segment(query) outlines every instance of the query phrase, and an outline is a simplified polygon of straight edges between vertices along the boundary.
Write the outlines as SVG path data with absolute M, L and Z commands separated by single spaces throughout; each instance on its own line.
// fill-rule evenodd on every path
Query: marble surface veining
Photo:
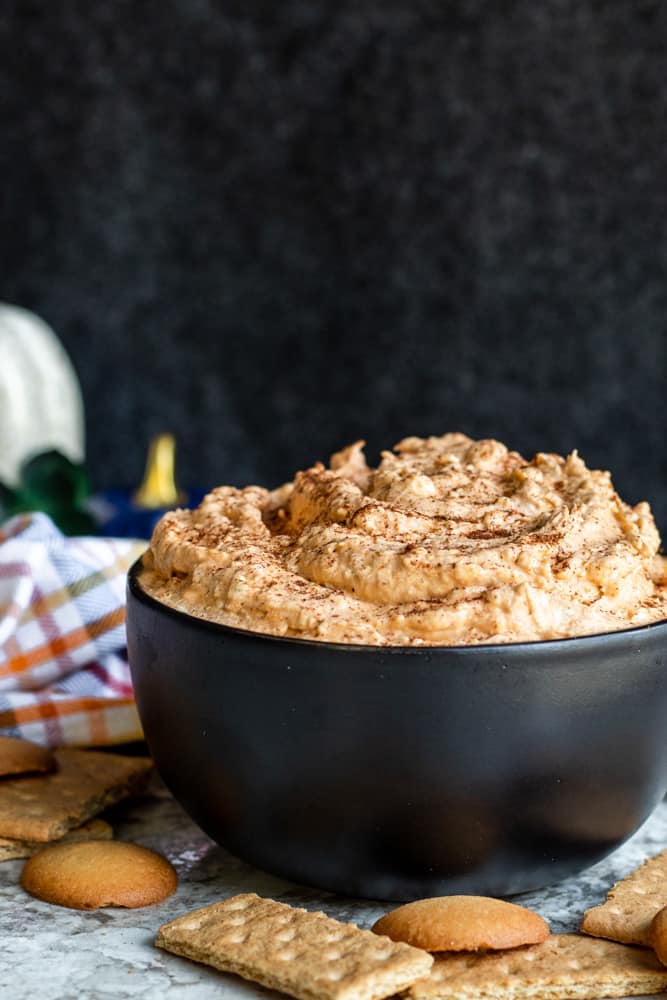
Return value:
M 231 975 L 225 975 L 156 949 L 152 943 L 159 925 L 179 915 L 238 892 L 252 891 L 311 909 L 322 909 L 330 916 L 368 928 L 391 905 L 350 899 L 298 886 L 257 870 L 218 847 L 192 823 L 165 790 L 157 786 L 149 797 L 116 807 L 112 815 L 117 839 L 136 841 L 166 854 L 178 869 L 180 884 L 175 896 L 156 906 L 133 910 L 111 909 L 83 912 L 52 906 L 26 895 L 18 884 L 22 861 L 13 861 L 0 864 L 0 1000 L 94 1000 L 140 998 L 144 1000 L 249 1000 L 260 997 L 279 996 Z M 633 870 L 646 858 L 667 847 L 667 802 L 663 802 L 636 835 L 614 854 L 587 871 L 548 889 L 516 897 L 517 901 L 535 909 L 548 920 L 554 932 L 576 931 L 584 909 L 602 900 L 613 883 Z

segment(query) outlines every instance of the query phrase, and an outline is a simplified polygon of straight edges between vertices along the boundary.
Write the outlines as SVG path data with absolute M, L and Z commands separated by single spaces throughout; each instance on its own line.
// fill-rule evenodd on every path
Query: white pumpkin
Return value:
M 51 328 L 34 314 L 21 308 L 0 303 L 0 481 L 11 487 L 17 486 L 21 464 L 34 455 L 54 448 L 79 464 L 84 458 L 84 418 L 81 392 L 75 371 L 63 347 Z

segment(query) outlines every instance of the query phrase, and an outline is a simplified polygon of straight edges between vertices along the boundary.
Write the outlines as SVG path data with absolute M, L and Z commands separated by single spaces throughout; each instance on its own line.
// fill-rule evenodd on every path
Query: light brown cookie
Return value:
M 651 923 L 649 935 L 652 946 L 659 960 L 663 966 L 667 966 L 667 905 L 657 912 Z
M 76 909 L 93 909 L 110 906 L 136 908 L 158 903 L 173 893 L 177 886 L 177 874 L 167 859 L 153 851 L 135 844 L 117 841 L 99 842 L 60 844 L 46 847 L 27 861 L 21 875 L 21 885 L 30 894 L 47 902 Z
M 589 998 L 630 996 L 661 992 L 667 989 L 667 969 L 662 967 L 652 951 L 579 935 L 551 935 L 547 940 L 539 944 L 504 952 L 444 955 L 437 958 L 429 976 L 411 987 L 406 996 L 411 1000 L 523 1000 L 585 1000 Z
M 249 893 L 236 896 L 188 914 L 160 927 L 155 944 L 166 950 L 305 1000 L 374 1000 L 390 996 L 429 973 L 434 959 L 425 952 L 376 936 L 353 925 L 336 921 L 319 912 L 310 912 Z
M 142 789 L 153 764 L 148 758 L 128 757 L 115 754 L 68 749 L 54 751 L 58 767 L 54 773 L 27 778 L 3 779 L 0 783 L 0 837 L 12 839 L 45 842 L 58 839 L 119 800 Z
M 56 767 L 56 760 L 54 755 L 49 749 L 29 741 L 17 738 L 0 736 L 0 777 L 23 774 L 52 772 Z
M 452 895 L 425 899 L 403 905 L 380 918 L 372 928 L 374 932 L 428 951 L 474 951 L 484 949 L 505 949 L 544 941 L 549 934 L 549 927 L 542 917 L 527 908 L 489 897 Z
M 105 821 L 100 819 L 93 819 L 79 827 L 72 830 L 55 843 L 75 843 L 93 840 L 111 840 L 113 836 L 113 827 Z M 0 863 L 10 860 L 28 858 L 44 848 L 44 842 L 21 840 L 13 840 L 6 838 L 0 838 Z
M 581 929 L 584 933 L 625 943 L 651 946 L 650 933 L 651 922 L 658 910 L 667 905 L 667 850 L 645 862 L 631 874 L 611 888 L 604 903 L 586 911 L 582 920 Z

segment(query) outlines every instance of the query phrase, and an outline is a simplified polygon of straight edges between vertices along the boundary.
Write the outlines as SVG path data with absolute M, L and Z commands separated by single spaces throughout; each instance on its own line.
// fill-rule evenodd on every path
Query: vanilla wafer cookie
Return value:
M 304 1000 L 373 1000 L 390 996 L 428 974 L 434 959 L 426 952 L 335 920 L 320 912 L 310 912 L 249 893 L 236 896 L 188 914 L 159 928 L 156 945 L 168 951 L 212 966 Z
M 652 946 L 658 958 L 663 966 L 667 966 L 667 907 L 664 907 L 655 915 L 652 921 L 650 931 L 650 935 Z
M 104 842 L 88 842 L 48 844 L 26 862 L 20 877 L 20 884 L 28 893 L 46 902 L 70 908 L 86 910 L 107 907 L 137 908 L 161 902 L 175 891 L 178 881 L 174 868 L 166 858 L 154 851 L 133 843 L 118 841 Z
M 501 950 L 542 941 L 549 935 L 549 927 L 542 917 L 525 907 L 490 897 L 452 895 L 419 900 L 402 905 L 379 919 L 372 928 L 374 932 L 431 952 L 452 951 Z
M 113 827 L 105 821 L 100 819 L 93 819 L 70 831 L 61 838 L 51 843 L 75 843 L 100 840 L 111 840 L 113 836 Z M 31 857 L 45 846 L 44 842 L 25 840 L 16 840 L 0 837 L 0 862 Z
M 538 1000 L 588 1000 L 592 998 L 633 996 L 660 992 L 667 989 L 667 969 L 661 965 L 652 951 L 579 935 L 552 935 L 541 943 L 507 951 L 473 954 L 454 953 L 438 956 L 428 977 L 412 985 L 407 994 L 408 1000 Z
M 50 750 L 42 746 L 26 740 L 18 738 L 0 736 L 0 777 L 52 771 L 56 769 L 56 759 Z
M 651 945 L 650 929 L 652 920 L 658 911 L 667 905 L 667 850 L 645 862 L 631 874 L 611 888 L 604 903 L 585 911 L 580 930 L 587 934 L 629 944 Z

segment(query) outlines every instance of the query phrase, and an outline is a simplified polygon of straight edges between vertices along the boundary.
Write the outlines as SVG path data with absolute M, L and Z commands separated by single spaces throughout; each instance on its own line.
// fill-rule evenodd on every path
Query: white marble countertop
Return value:
M 160 905 L 137 910 L 106 909 L 86 913 L 48 905 L 25 894 L 18 884 L 22 861 L 0 864 L 0 1000 L 90 1000 L 99 998 L 155 1000 L 247 1000 L 280 996 L 156 949 L 152 944 L 158 925 L 186 912 L 238 892 L 252 891 L 311 909 L 321 909 L 331 916 L 367 927 L 391 906 L 340 897 L 300 887 L 252 868 L 214 844 L 192 823 L 166 791 L 158 787 L 150 797 L 116 807 L 114 821 L 116 838 L 139 842 L 168 855 L 178 870 L 181 883 L 175 895 Z M 584 909 L 602 900 L 610 886 L 647 858 L 667 847 L 667 802 L 663 802 L 641 830 L 617 852 L 585 873 L 546 890 L 516 898 L 544 915 L 555 932 L 576 930 Z

